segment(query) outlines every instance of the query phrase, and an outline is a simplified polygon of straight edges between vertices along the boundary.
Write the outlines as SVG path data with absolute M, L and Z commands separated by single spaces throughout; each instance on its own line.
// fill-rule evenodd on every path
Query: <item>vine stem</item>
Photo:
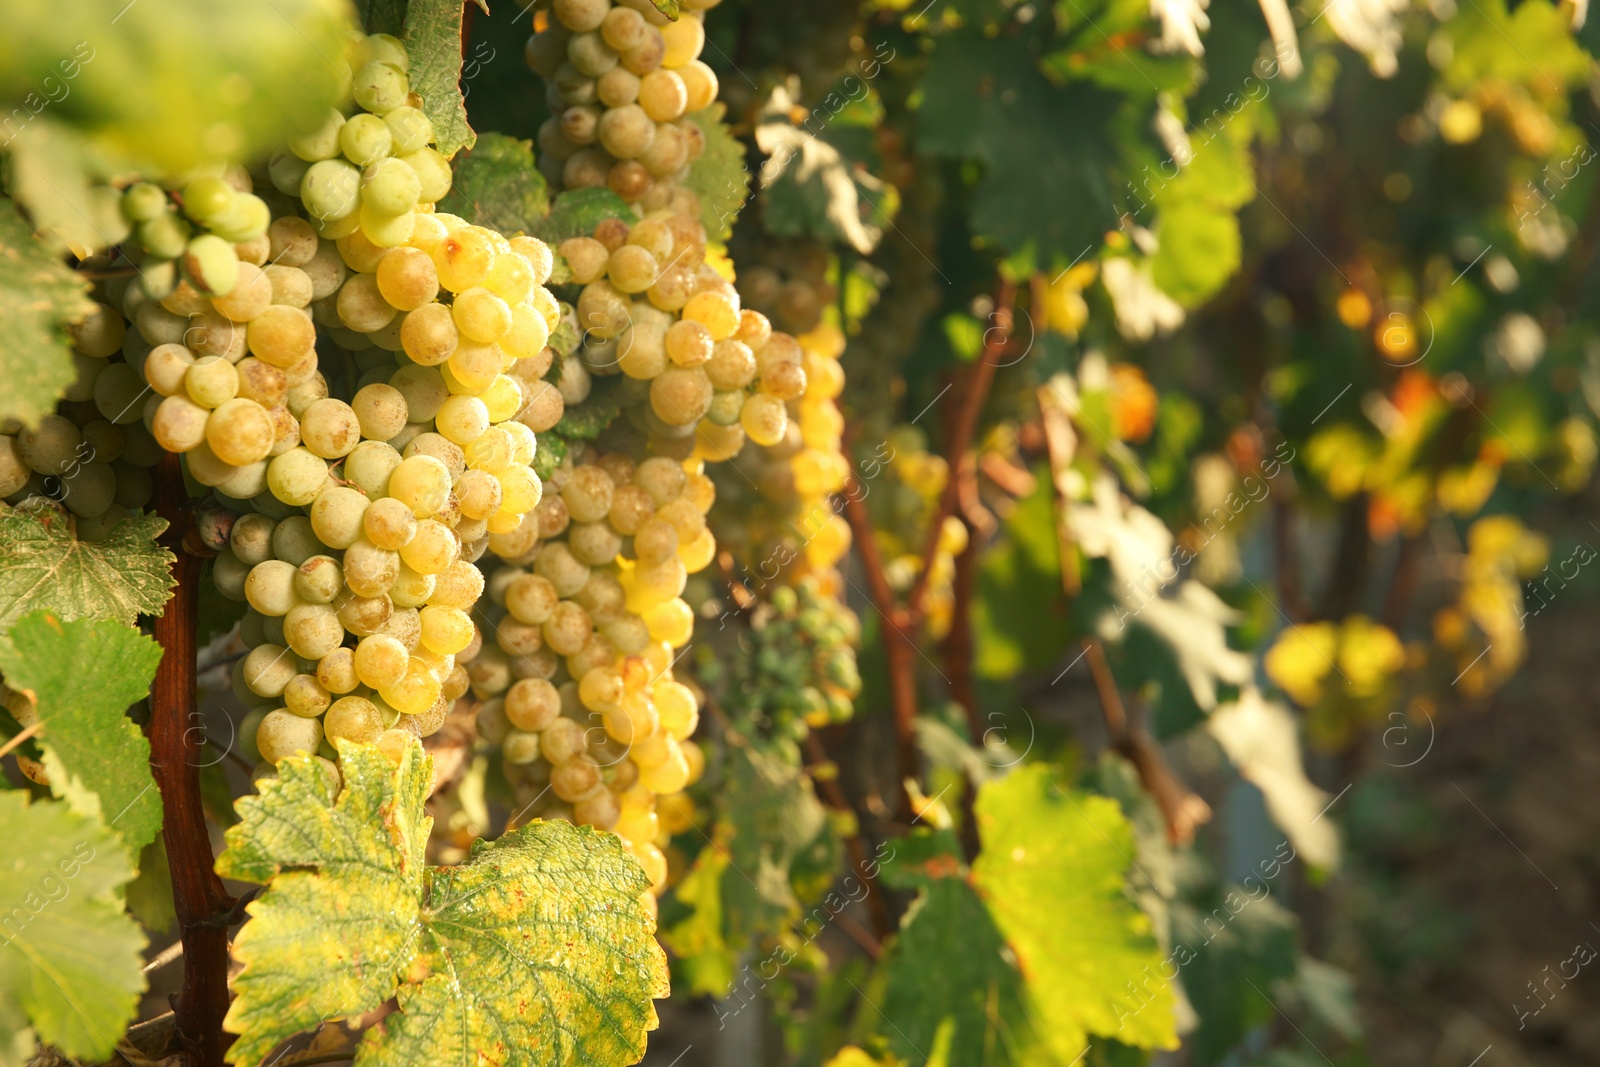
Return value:
M 895 730 L 897 754 L 895 792 L 901 814 L 909 819 L 911 812 L 911 800 L 904 783 L 915 776 L 917 765 L 914 725 L 917 712 L 914 624 L 908 611 L 897 603 L 888 581 L 864 503 L 865 493 L 853 474 L 843 491 L 847 519 L 852 529 L 853 540 L 863 565 L 871 598 L 885 624 L 884 644 Z
M 852 862 L 863 882 L 868 908 L 873 920 L 878 942 L 875 948 L 864 947 L 875 960 L 881 949 L 881 942 L 894 931 L 894 923 L 869 859 L 859 829 L 860 817 L 845 795 L 836 778 L 827 775 L 819 779 L 813 775 L 813 780 L 821 789 L 831 807 L 855 815 L 858 829 L 844 840 Z M 816 731 L 812 731 L 806 738 L 805 744 L 808 756 L 815 763 L 831 762 L 825 746 Z
M 1145 788 L 1154 798 L 1163 815 L 1169 843 L 1186 844 L 1192 840 L 1196 829 L 1211 818 L 1212 812 L 1208 804 L 1188 788 L 1167 763 L 1158 745 L 1152 737 L 1130 720 L 1099 638 L 1084 640 L 1085 653 L 1113 747 L 1133 764 Z
M 162 615 L 155 620 L 153 633 L 164 651 L 152 687 L 149 732 L 152 771 L 163 800 L 163 830 L 184 954 L 184 979 L 174 1005 L 178 1033 L 191 1067 L 223 1067 L 223 1056 L 232 1039 L 221 1028 L 228 1006 L 228 931 L 215 917 L 228 912 L 233 903 L 215 872 L 198 776 L 202 738 L 196 693 L 198 600 L 203 553 L 186 495 L 178 455 L 166 453 L 156 471 L 156 511 L 169 525 L 161 540 L 174 554 L 177 586 Z
M 993 315 L 995 323 L 984 335 L 984 346 L 976 362 L 965 376 L 961 391 L 961 405 L 951 423 L 951 430 L 945 451 L 949 475 L 939 506 L 926 533 L 922 555 L 923 566 L 906 600 L 908 613 L 913 621 L 919 620 L 923 603 L 931 580 L 932 564 L 944 521 L 956 512 L 961 493 L 959 472 L 998 368 L 1001 355 L 1009 346 L 1013 331 L 1016 288 L 1014 282 L 1002 278 Z

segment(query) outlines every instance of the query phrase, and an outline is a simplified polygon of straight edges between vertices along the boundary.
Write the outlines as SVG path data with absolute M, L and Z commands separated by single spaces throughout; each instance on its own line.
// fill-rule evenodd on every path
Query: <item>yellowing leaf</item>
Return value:
M 1132 832 L 1115 800 L 1060 788 L 1054 767 L 1034 763 L 984 787 L 974 805 L 983 848 L 973 865 L 972 880 L 1010 945 L 1027 983 L 1027 996 L 1048 1045 L 1066 1063 L 1080 1055 L 1089 1035 L 1114 1036 L 1123 1044 L 1145 1048 L 1177 1048 L 1172 988 L 1168 984 L 1152 991 L 1134 984 L 1161 960 L 1149 920 L 1123 891 L 1134 845 Z M 1137 990 L 1143 1009 L 1136 1012 L 1131 990 Z
M 1263 666 L 1269 678 L 1300 705 L 1310 707 L 1320 702 L 1324 678 L 1334 669 L 1337 640 L 1333 624 L 1321 622 L 1294 626 L 1285 629 L 1263 658 Z
M 366 1034 L 355 1061 L 358 1066 L 566 1065 L 635 1063 L 644 1052 L 644 1033 L 657 1024 L 651 999 L 668 994 L 665 960 L 639 896 L 649 883 L 615 836 L 561 822 L 534 822 L 491 843 L 480 841 L 460 867 L 428 868 L 423 853 L 432 822 L 424 808 L 431 778 L 430 759 L 414 744 L 396 769 L 375 748 L 340 742 L 342 789 L 312 756 L 284 760 L 259 797 L 244 797 L 216 869 L 225 876 L 269 885 L 233 945 L 241 965 L 225 1027 L 240 1036 L 228 1054 L 232 1063 L 258 1063 L 280 1040 L 330 1019 L 366 1012 L 397 996 L 400 1009 Z
M 134 873 L 114 834 L 60 802 L 32 802 L 23 791 L 0 791 L 0 826 L 5 827 L 5 856 L 0 861 L 0 916 L 5 916 L 0 958 L 0 1067 L 21 1067 L 29 1042 L 19 1039 L 31 1026 L 38 1037 L 68 1056 L 98 1062 L 111 1055 L 116 1038 L 132 1020 L 145 984 L 142 972 L 144 936 L 123 911 L 118 890 Z
M 120 834 L 132 859 L 154 838 L 162 825 L 162 802 L 149 768 L 150 746 L 139 727 L 124 714 L 129 706 L 146 696 L 163 652 L 153 640 L 118 622 L 82 620 L 66 622 L 44 612 L 27 616 L 0 639 L 0 667 L 10 688 L 32 691 L 40 724 L 39 736 L 52 789 L 79 811 L 97 811 L 104 823 Z
M 80 618 L 106 619 L 132 626 L 139 615 L 160 613 L 175 583 L 169 569 L 175 557 L 155 540 L 168 524 L 158 517 L 141 515 L 120 521 L 100 542 L 77 541 L 70 517 L 59 507 L 47 503 L 13 511 L 0 518 L 0 635 L 6 632 L 24 615 L 44 609 L 64 620 Z

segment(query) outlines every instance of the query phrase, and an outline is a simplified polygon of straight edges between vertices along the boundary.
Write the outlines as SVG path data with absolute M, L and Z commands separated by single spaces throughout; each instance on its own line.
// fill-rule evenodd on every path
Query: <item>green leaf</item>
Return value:
M 41 416 L 49 412 L 76 374 L 64 325 L 82 318 L 94 308 L 88 296 L 89 283 L 52 254 L 17 212 L 14 201 L 0 202 L 0 335 L 7 340 L 0 354 L 0 378 L 7 386 L 0 394 L 0 420 L 17 419 L 34 426 Z
M 984 174 L 976 188 L 970 223 L 978 234 L 1013 252 L 1031 246 L 1043 262 L 1058 256 L 1072 262 L 1118 223 L 1112 199 L 1122 183 L 1115 175 L 1120 152 L 1112 126 L 1124 97 L 1081 82 L 1056 87 L 1039 74 L 1026 39 L 1011 34 L 988 38 L 976 27 L 941 34 L 922 83 L 925 97 L 920 114 L 920 149 L 925 153 L 972 158 L 984 163 Z
M 339 741 L 343 789 L 312 756 L 285 759 L 259 796 L 242 798 L 217 869 L 222 876 L 269 885 L 233 945 L 241 966 L 225 1027 L 240 1036 L 228 1054 L 232 1063 L 257 1063 L 280 1041 L 323 1021 L 366 1012 L 397 995 L 400 1010 L 364 1036 L 356 1065 L 531 1065 L 635 1062 L 644 1052 L 644 1033 L 657 1023 L 651 998 L 667 995 L 665 961 L 639 896 L 649 885 L 616 836 L 561 822 L 534 822 L 493 842 L 479 841 L 461 867 L 428 868 L 424 850 L 433 821 L 425 813 L 432 764 L 419 745 L 410 745 L 397 769 L 375 748 Z
M 1005 535 L 981 560 L 973 616 L 977 647 L 974 667 L 980 676 L 993 679 L 1009 678 L 1024 670 L 1040 671 L 1058 659 L 1071 634 L 1061 583 L 1054 491 L 1047 469 L 1039 469 L 1034 491 L 1022 499 L 1006 521 Z
M 1009 960 L 1004 939 L 981 898 L 963 877 L 937 877 L 930 880 L 903 920 L 901 930 L 885 963 L 886 984 L 882 1004 L 862 1012 L 863 1023 L 880 1026 L 890 1019 L 883 1035 L 894 1053 L 915 1063 L 927 1062 L 941 1039 L 947 1044 L 949 1064 L 1023 1064 L 1039 1041 L 1027 1013 L 1023 976 Z
M 134 873 L 115 834 L 61 802 L 31 802 L 26 791 L 0 791 L 0 825 L 6 829 L 6 856 L 0 863 L 0 915 L 5 916 L 0 964 L 0 1035 L 19 1035 L 31 1025 L 39 1038 L 68 1056 L 99 1062 L 112 1054 L 116 1039 L 133 1019 L 145 984 L 142 972 L 145 937 L 123 912 L 119 889 Z M 0 1067 L 20 1067 L 17 1044 L 0 1040 Z
M 46 118 L 81 133 L 96 154 L 108 160 L 169 173 L 220 160 L 255 160 L 289 137 L 316 126 L 341 95 L 348 75 L 341 64 L 350 9 L 337 0 L 274 0 L 267 4 L 234 4 L 203 0 L 79 0 L 75 3 L 11 5 L 0 50 L 0 97 L 37 113 L 48 103 L 48 114 L 28 125 L 30 130 Z
M 439 203 L 439 210 L 459 215 L 473 223 L 494 229 L 508 236 L 529 232 L 549 211 L 548 185 L 536 168 L 531 142 L 492 132 L 482 135 L 471 150 L 456 160 L 453 190 Z
M 615 388 L 607 383 L 619 380 L 612 378 L 601 378 L 596 381 L 589 396 L 583 403 L 566 409 L 563 415 L 551 432 L 568 441 L 579 439 L 589 440 L 597 437 L 613 422 L 620 412 L 619 403 L 614 398 Z
M 410 87 L 423 98 L 423 109 L 433 124 L 438 152 L 448 158 L 464 147 L 472 147 L 477 137 L 468 123 L 460 84 L 463 61 L 462 34 L 464 7 L 462 0 L 410 0 L 405 18 L 404 39 L 410 58 Z
M 132 859 L 161 829 L 162 803 L 150 770 L 150 745 L 139 727 L 125 715 L 127 708 L 147 695 L 163 651 L 153 640 L 115 621 L 81 619 L 64 622 L 42 611 L 23 618 L 0 640 L 0 667 L 10 688 L 32 692 L 40 724 L 39 737 L 52 790 L 78 810 L 96 810 L 106 825 L 120 834 Z
M 1183 968 L 1184 987 L 1201 1020 L 1190 1041 L 1196 1067 L 1209 1067 L 1223 1061 L 1251 1029 L 1276 1017 L 1268 995 L 1277 981 L 1294 974 L 1297 939 L 1295 917 L 1270 898 L 1256 895 L 1267 885 L 1259 882 L 1254 888 L 1234 886 L 1221 888 L 1195 903 L 1172 906 L 1175 945 L 1171 959 Z
M 72 521 L 62 509 L 49 504 L 16 510 L 0 518 L 0 635 L 6 632 L 24 615 L 45 609 L 65 620 L 80 618 L 106 619 L 132 626 L 140 614 L 160 614 L 175 582 L 169 571 L 175 557 L 155 540 L 168 524 L 157 516 L 139 515 L 120 521 L 101 542 L 82 542 L 74 537 Z
M 678 898 L 694 908 L 691 916 L 662 935 L 668 945 L 685 956 L 721 946 L 743 946 L 758 938 L 778 933 L 801 916 L 802 906 L 790 878 L 793 868 L 827 831 L 827 818 L 809 778 L 801 771 L 798 751 L 790 742 L 776 743 L 766 752 L 730 730 L 726 778 L 721 787 L 721 812 L 710 843 L 700 853 L 684 880 L 694 886 L 690 899 Z M 698 979 L 707 983 L 720 978 L 732 979 L 732 972 L 716 960 L 695 972 Z M 726 995 L 727 986 L 696 985 L 696 991 Z M 712 893 L 707 883 L 714 879 L 721 885 L 719 893 Z M 706 912 L 720 912 L 720 943 L 714 934 L 719 918 Z
M 671 20 L 677 20 L 681 15 L 682 6 L 680 0 L 651 0 L 654 7 Z
M 591 235 L 600 222 L 610 218 L 619 218 L 630 224 L 638 221 L 638 217 L 619 196 L 608 188 L 596 187 L 565 192 L 557 196 L 547 217 L 533 227 L 529 232 L 554 246 L 572 237 Z
M 169 863 L 162 836 L 158 834 L 155 839 L 144 848 L 139 857 L 138 874 L 126 887 L 125 894 L 128 910 L 147 930 L 163 933 L 171 930 L 176 921 L 175 906 Z
M 733 985 L 739 957 L 725 937 L 721 890 L 722 880 L 729 871 L 728 854 L 714 843 L 703 849 L 694 865 L 674 889 L 676 902 L 691 909 L 688 917 L 662 932 L 661 940 L 681 960 L 682 970 L 691 991 L 697 995 L 726 993 Z
M 873 251 L 899 207 L 898 191 L 869 169 L 876 156 L 872 129 L 846 125 L 837 114 L 830 119 L 813 113 L 802 127 L 792 120 L 795 102 L 784 88 L 774 91 L 755 130 L 756 145 L 769 156 L 761 169 L 766 228 L 779 236 L 815 236 L 830 240 L 842 240 L 863 254 Z M 824 123 L 818 130 L 810 127 L 814 120 Z
M 700 198 L 701 220 L 707 232 L 713 239 L 726 241 L 731 235 L 733 224 L 748 194 L 751 176 L 745 164 L 745 147 L 732 135 L 725 121 L 726 105 L 719 102 L 711 107 L 690 115 L 689 120 L 700 128 L 706 139 L 705 150 L 692 166 L 684 185 Z
M 533 468 L 541 479 L 548 479 L 560 465 L 569 450 L 565 440 L 552 432 L 538 435 Z
M 1254 162 L 1250 149 L 1261 109 L 1248 105 L 1237 111 L 1219 134 L 1197 131 L 1197 148 L 1177 176 L 1148 191 L 1161 212 L 1155 227 L 1160 244 L 1151 262 L 1155 284 L 1184 307 L 1195 308 L 1220 290 L 1238 269 L 1241 261 L 1241 235 L 1236 211 L 1255 197 Z
M 1124 885 L 1134 847 L 1132 832 L 1114 800 L 1060 788 L 1054 767 L 1035 763 L 983 788 L 974 806 L 983 848 L 973 865 L 972 878 L 1025 975 L 1032 1017 L 1050 1023 L 1041 1036 L 1064 1063 L 1080 1055 L 1090 1035 L 1113 1036 L 1124 1044 L 1145 1048 L 1177 1048 L 1171 983 L 1149 988 L 1145 967 L 1154 971 L 1162 961 L 1148 919 L 1125 894 Z
M 81 256 L 116 245 L 126 238 L 131 228 L 120 213 L 120 195 L 103 181 L 114 172 L 114 163 L 81 133 L 46 116 L 26 127 L 7 146 L 10 150 L 10 192 L 26 209 L 34 228 L 53 249 L 68 247 Z

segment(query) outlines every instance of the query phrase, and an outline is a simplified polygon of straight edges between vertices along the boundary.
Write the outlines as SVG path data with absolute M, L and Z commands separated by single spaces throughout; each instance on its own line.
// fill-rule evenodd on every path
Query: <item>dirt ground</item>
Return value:
M 1438 720 L 1435 746 L 1415 767 L 1378 770 L 1356 787 L 1344 820 L 1353 866 L 1330 892 L 1333 913 L 1325 955 L 1356 973 L 1367 1029 L 1367 1053 L 1375 1067 L 1571 1067 L 1600 1063 L 1600 914 L 1600 803 L 1600 609 L 1574 607 L 1552 614 L 1530 622 L 1530 661 L 1505 689 L 1482 703 L 1446 704 Z

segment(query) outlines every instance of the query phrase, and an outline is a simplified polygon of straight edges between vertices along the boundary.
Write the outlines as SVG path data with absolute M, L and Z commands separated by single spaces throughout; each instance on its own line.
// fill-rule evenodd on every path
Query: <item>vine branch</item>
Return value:
M 232 1039 L 221 1027 L 228 1008 L 228 931 L 214 920 L 234 905 L 216 873 L 201 795 L 199 772 L 202 738 L 196 694 L 198 599 L 204 552 L 185 491 L 178 455 L 165 452 L 156 471 L 155 509 L 169 525 L 161 540 L 175 555 L 174 573 L 178 584 L 162 615 L 154 620 L 154 635 L 164 651 L 152 687 L 149 732 L 152 771 L 163 800 L 163 828 L 184 960 L 183 982 L 174 1004 L 177 1031 L 192 1067 L 222 1067 L 224 1054 Z
M 956 512 L 961 492 L 959 473 L 999 365 L 999 358 L 1009 346 L 1013 331 L 1016 288 L 1013 282 L 1002 278 L 994 313 L 995 325 L 984 334 L 984 346 L 961 386 L 961 406 L 951 424 L 951 430 L 945 451 L 950 474 L 939 504 L 926 533 L 922 555 L 923 565 L 906 600 L 907 611 L 912 620 L 919 620 L 932 573 L 931 565 L 944 521 Z
M 1153 796 L 1164 817 L 1169 843 L 1186 844 L 1192 840 L 1196 830 L 1211 818 L 1212 812 L 1208 804 L 1187 787 L 1167 763 L 1158 744 L 1149 734 L 1130 720 L 1100 640 L 1092 638 L 1084 640 L 1085 657 L 1089 666 L 1113 747 L 1134 765 L 1146 790 Z

